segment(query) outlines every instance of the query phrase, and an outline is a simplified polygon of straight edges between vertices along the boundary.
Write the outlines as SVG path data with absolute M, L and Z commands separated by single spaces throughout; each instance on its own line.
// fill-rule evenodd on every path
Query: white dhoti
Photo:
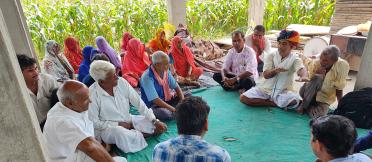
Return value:
M 82 162 L 94 162 L 96 161 L 90 158 L 90 157 L 85 154 L 83 154 L 85 155 L 81 154 L 77 156 L 76 159 L 69 159 L 64 161 Z M 116 157 L 113 157 L 113 160 L 116 162 L 127 162 L 126 158 L 118 156 L 114 156 Z
M 282 58 L 278 51 L 268 56 L 265 65 L 264 71 L 279 68 L 285 69 L 286 71 L 278 73 L 273 77 L 265 80 L 262 85 L 257 86 L 250 89 L 242 94 L 249 98 L 265 99 L 269 99 L 275 103 L 278 107 L 282 108 L 286 108 L 290 109 L 297 108 L 300 103 L 302 99 L 301 96 L 289 90 L 293 84 L 294 75 L 299 69 L 303 68 L 302 62 L 297 56 L 293 54 L 289 54 L 286 58 Z
M 153 133 L 155 128 L 153 124 L 143 116 L 139 115 L 131 115 L 132 119 L 132 122 L 134 129 L 130 130 L 120 126 L 112 126 L 105 129 L 100 132 L 101 139 L 107 144 L 116 144 L 117 147 L 126 153 L 139 151 L 147 147 L 147 144 L 145 139 L 142 133 L 152 134 Z
M 244 93 L 242 94 L 245 96 L 249 98 L 266 99 L 268 99 L 274 102 L 278 107 L 283 108 L 296 108 L 300 102 L 301 100 L 301 96 L 293 92 L 286 90 L 284 90 L 278 93 L 277 95 L 273 96 L 265 92 L 266 91 L 257 87 L 254 87 L 252 88 Z M 294 102 L 295 100 L 296 104 L 294 105 L 289 106 L 291 102 Z

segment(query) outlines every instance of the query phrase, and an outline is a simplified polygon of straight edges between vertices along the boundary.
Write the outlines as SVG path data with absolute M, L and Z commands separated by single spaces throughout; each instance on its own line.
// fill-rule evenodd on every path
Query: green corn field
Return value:
M 94 40 L 96 36 L 104 36 L 115 49 L 119 51 L 122 33 L 127 30 L 145 43 L 149 41 L 155 34 L 157 28 L 166 26 L 168 18 L 166 0 L 21 0 L 34 45 L 40 58 L 44 56 L 44 45 L 46 41 L 52 39 L 63 45 L 63 40 L 70 34 L 79 39 L 81 46 L 94 45 Z M 188 0 L 186 4 L 187 6 L 187 25 L 191 33 L 194 38 L 214 39 L 228 36 L 228 34 L 237 29 L 247 30 L 249 0 Z M 295 23 L 319 25 L 329 25 L 333 10 L 335 0 L 266 0 L 266 5 L 264 19 L 264 24 L 267 29 L 283 29 L 289 24 Z
M 264 27 L 271 29 L 283 29 L 290 24 L 297 24 L 318 25 L 329 25 L 334 10 L 334 6 L 337 0 L 266 0 L 266 5 L 264 19 Z

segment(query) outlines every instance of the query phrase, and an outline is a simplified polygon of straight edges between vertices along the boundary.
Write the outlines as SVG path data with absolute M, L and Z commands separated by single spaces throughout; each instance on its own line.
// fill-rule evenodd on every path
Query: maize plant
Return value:
M 327 26 L 330 22 L 332 17 L 336 0 L 266 0 L 266 5 L 264 19 L 264 26 L 269 29 L 283 29 L 290 24 L 296 24 L 317 25 L 323 25 Z
M 94 39 L 98 36 L 104 36 L 115 49 L 119 51 L 122 33 L 128 31 L 145 43 L 149 41 L 154 35 L 158 27 L 172 28 L 167 24 L 168 16 L 166 2 L 165 0 L 21 0 L 34 45 L 41 59 L 44 54 L 44 45 L 47 40 L 55 39 L 58 43 L 63 44 L 63 40 L 70 34 L 79 40 L 82 47 L 86 45 L 94 45 Z M 224 37 L 236 29 L 247 30 L 249 0 L 188 0 L 186 3 L 187 25 L 193 37 L 199 38 L 212 39 Z M 267 29 L 283 29 L 288 25 L 294 23 L 318 25 L 329 25 L 333 11 L 335 0 L 266 0 L 266 5 L 264 17 L 264 24 Z

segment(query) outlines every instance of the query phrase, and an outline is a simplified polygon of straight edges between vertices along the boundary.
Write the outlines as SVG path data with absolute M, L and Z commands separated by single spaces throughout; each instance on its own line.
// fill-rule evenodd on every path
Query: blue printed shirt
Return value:
M 177 137 L 158 144 L 155 146 L 153 154 L 153 162 L 231 162 L 230 154 L 224 149 L 218 146 L 210 144 L 204 140 L 200 136 L 192 135 L 181 135 Z

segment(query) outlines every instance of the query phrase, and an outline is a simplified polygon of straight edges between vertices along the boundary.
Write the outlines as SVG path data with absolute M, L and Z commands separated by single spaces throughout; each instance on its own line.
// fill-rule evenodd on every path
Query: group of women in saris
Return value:
M 89 68 L 94 56 L 98 54 L 107 56 L 108 60 L 115 66 L 117 75 L 121 76 L 129 82 L 132 87 L 140 87 L 139 82 L 143 72 L 151 65 L 151 54 L 156 51 L 162 51 L 170 55 L 171 68 L 170 69 L 173 75 L 176 76 L 180 84 L 193 85 L 200 85 L 197 81 L 199 77 L 203 72 L 203 68 L 197 67 L 194 63 L 194 58 L 191 51 L 181 37 L 176 36 L 170 41 L 166 39 L 164 29 L 159 29 L 154 38 L 150 40 L 147 47 L 138 39 L 134 37 L 128 32 L 124 32 L 121 42 L 121 47 L 119 56 L 102 35 L 95 38 L 96 48 L 92 46 L 86 46 L 82 49 L 77 39 L 70 36 L 65 39 L 63 52 L 61 52 L 61 46 L 53 40 L 48 41 L 46 44 L 46 50 L 42 65 L 43 72 L 50 74 L 60 80 L 76 79 L 83 82 L 84 79 L 89 78 Z
M 170 59 L 171 67 L 170 69 L 172 73 L 177 79 L 180 84 L 197 86 L 201 85 L 197 81 L 203 72 L 203 69 L 195 65 L 193 55 L 190 49 L 180 36 L 174 36 L 171 42 L 165 38 L 165 32 L 163 29 L 159 29 L 156 34 L 154 38 L 150 40 L 147 47 L 138 39 L 133 37 L 130 33 L 124 33 L 123 36 L 121 49 L 122 57 L 122 74 L 125 79 L 134 87 L 138 87 L 139 81 L 142 74 L 151 64 L 151 59 L 150 59 L 152 52 L 157 51 L 162 51 L 170 55 Z

